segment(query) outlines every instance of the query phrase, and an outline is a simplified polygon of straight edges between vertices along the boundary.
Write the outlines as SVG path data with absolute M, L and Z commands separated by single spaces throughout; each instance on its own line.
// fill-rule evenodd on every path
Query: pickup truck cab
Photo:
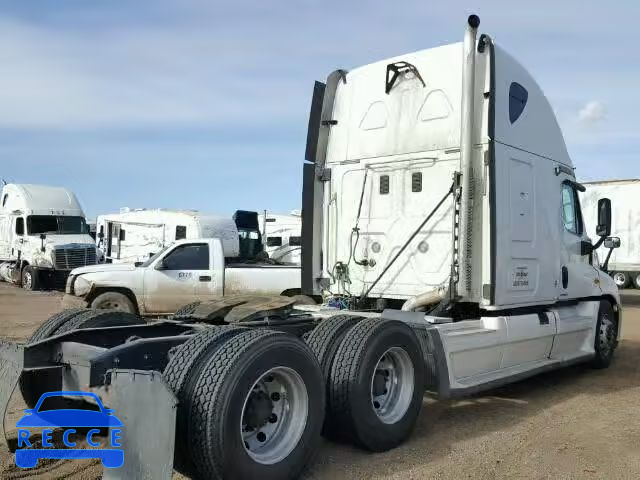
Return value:
M 225 295 L 240 294 L 260 294 L 292 296 L 300 294 L 300 267 L 252 262 L 234 263 L 232 259 L 225 259 L 222 244 L 219 238 L 179 240 L 162 250 L 143 263 L 131 264 L 106 264 L 79 268 L 72 271 L 66 285 L 66 294 L 62 303 L 67 307 L 78 306 L 97 308 L 110 308 L 137 313 L 144 316 L 173 314 L 180 306 L 196 301 L 206 301 Z

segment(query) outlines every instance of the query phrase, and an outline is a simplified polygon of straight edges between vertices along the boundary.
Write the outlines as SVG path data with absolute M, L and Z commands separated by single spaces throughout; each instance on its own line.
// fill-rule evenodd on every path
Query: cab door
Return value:
M 193 302 L 196 298 L 199 285 L 202 277 L 210 281 L 209 260 L 210 256 L 209 247 L 206 243 L 191 243 L 189 244 L 179 244 L 151 266 L 145 270 L 144 279 L 144 298 L 145 310 L 149 313 L 173 313 L 181 306 Z
M 565 359 L 577 356 L 593 351 L 593 338 L 598 305 L 598 301 L 589 301 L 585 298 L 601 295 L 598 272 L 592 264 L 592 257 L 590 250 L 591 241 L 585 231 L 578 195 L 579 184 L 567 175 L 564 179 L 560 178 L 558 200 L 561 210 L 559 221 L 561 233 L 560 252 L 560 263 L 558 275 L 558 303 L 555 312 L 557 316 L 557 333 L 553 346 L 551 358 Z
M 559 300 L 568 300 L 601 294 L 597 270 L 592 264 L 592 256 L 590 250 L 591 241 L 585 231 L 584 224 L 579 202 L 578 191 L 579 185 L 569 179 L 565 179 L 560 185 L 561 197 L 560 201 L 562 210 L 561 217 L 562 224 L 561 233 L 560 258 L 561 262 L 559 288 L 558 296 Z

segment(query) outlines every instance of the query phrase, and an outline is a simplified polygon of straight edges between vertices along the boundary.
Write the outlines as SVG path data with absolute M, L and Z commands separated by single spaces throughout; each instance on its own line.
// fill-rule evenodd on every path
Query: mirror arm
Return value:
M 597 242 L 593 245 L 593 250 L 595 250 L 599 248 L 602 245 L 606 238 L 606 236 L 601 236 Z
M 611 255 L 613 251 L 613 248 L 610 248 L 608 253 L 603 264 L 601 265 L 601 269 L 606 272 L 608 271 L 608 265 Z

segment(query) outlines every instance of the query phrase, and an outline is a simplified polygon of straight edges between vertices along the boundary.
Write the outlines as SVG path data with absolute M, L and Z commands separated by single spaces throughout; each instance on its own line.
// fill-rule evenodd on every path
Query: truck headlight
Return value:
M 77 276 L 73 285 L 73 289 L 74 295 L 79 296 L 83 296 L 88 293 L 90 289 L 92 284 L 87 280 L 81 276 Z

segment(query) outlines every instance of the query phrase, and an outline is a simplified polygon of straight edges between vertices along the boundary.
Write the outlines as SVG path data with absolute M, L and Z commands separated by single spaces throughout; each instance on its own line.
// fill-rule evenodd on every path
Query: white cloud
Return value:
M 578 113 L 578 117 L 580 121 L 584 124 L 592 124 L 597 123 L 605 119 L 607 113 L 606 106 L 601 102 L 596 100 L 592 100 L 587 103 Z

